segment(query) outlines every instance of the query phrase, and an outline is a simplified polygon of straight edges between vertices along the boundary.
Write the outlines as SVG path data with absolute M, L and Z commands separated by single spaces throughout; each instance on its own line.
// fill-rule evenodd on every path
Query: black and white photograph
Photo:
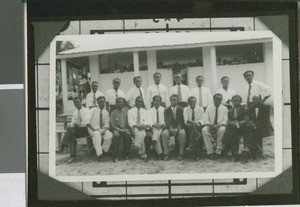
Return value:
M 282 70 L 281 66 L 282 52 L 282 42 L 270 31 L 222 32 L 151 33 L 119 34 L 63 35 L 56 36 L 50 45 L 50 62 L 49 175 L 61 181 L 70 182 L 81 181 L 163 180 L 170 179 L 176 180 L 228 178 L 267 178 L 274 177 L 282 172 Z

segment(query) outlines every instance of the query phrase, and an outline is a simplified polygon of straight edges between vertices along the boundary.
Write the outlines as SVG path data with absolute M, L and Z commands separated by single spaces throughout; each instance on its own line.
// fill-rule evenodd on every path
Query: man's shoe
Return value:
M 99 155 L 101 156 L 98 156 L 97 160 L 101 162 L 103 162 L 104 161 L 103 156 Z
M 72 163 L 76 161 L 76 158 L 75 157 L 71 157 L 67 162 L 68 163 Z
M 181 161 L 183 160 L 183 156 L 181 155 L 179 155 L 178 160 Z
M 208 155 L 208 158 L 212 160 L 216 159 L 215 158 L 215 154 L 213 153 L 212 153 Z
M 192 151 L 192 147 L 190 146 L 189 145 L 186 149 L 187 152 L 191 152 Z
M 215 159 L 220 159 L 221 157 L 221 155 L 219 154 L 215 154 Z
M 194 158 L 194 161 L 199 161 L 200 159 L 198 156 Z
M 114 157 L 113 160 L 113 162 L 117 162 L 118 161 L 117 157 Z
M 59 149 L 59 150 L 56 151 L 56 153 L 60 153 L 64 152 L 64 150 L 65 146 L 63 145 L 61 145 Z
M 167 161 L 170 159 L 169 156 L 169 154 L 164 156 L 164 160 Z
M 232 158 L 233 163 L 234 162 L 238 162 L 239 160 L 237 155 L 234 155 Z

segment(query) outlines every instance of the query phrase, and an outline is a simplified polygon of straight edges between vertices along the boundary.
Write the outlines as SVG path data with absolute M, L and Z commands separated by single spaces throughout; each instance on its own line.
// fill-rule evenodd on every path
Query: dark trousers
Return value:
M 201 154 L 201 152 L 203 144 L 201 134 L 201 126 L 199 126 L 195 124 L 192 124 L 188 126 L 187 127 L 189 134 L 189 136 L 190 146 L 193 152 L 193 155 L 199 157 Z
M 70 143 L 70 153 L 71 157 L 76 157 L 77 151 L 76 153 L 76 149 L 77 143 L 76 138 L 79 138 L 89 136 L 88 132 L 87 127 L 69 127 L 68 126 L 67 131 L 63 139 L 61 144 L 65 146 L 68 146 Z
M 131 134 L 129 130 L 127 128 L 126 132 L 120 132 L 116 130 L 113 131 L 113 136 L 111 145 L 110 150 L 112 155 L 118 157 L 122 155 L 123 153 L 125 156 L 129 156 L 130 152 L 131 142 L 132 142 L 131 138 Z
M 240 138 L 241 134 L 238 129 L 230 128 L 226 128 L 225 134 L 224 135 L 222 139 L 223 145 L 224 143 L 225 149 L 232 151 L 231 152 L 232 156 L 234 156 L 238 155 L 239 147 Z
M 263 147 L 263 138 L 257 130 L 252 127 L 248 127 L 246 133 L 244 137 L 244 141 L 245 147 L 249 148 L 251 153 L 256 154 L 262 153 Z

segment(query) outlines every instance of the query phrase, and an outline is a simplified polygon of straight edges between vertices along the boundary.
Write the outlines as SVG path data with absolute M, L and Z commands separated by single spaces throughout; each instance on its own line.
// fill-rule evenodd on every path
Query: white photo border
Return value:
M 241 32 L 216 32 L 221 38 L 227 36 L 235 37 L 238 33 L 240 36 L 239 40 L 244 41 L 254 40 L 256 42 L 272 42 L 273 68 L 273 84 L 274 110 L 274 137 L 275 171 L 271 172 L 244 172 L 212 173 L 195 173 L 173 174 L 151 174 L 147 175 L 143 174 L 135 175 L 96 175 L 92 176 L 88 175 L 84 176 L 56 176 L 56 156 L 55 152 L 56 140 L 56 105 L 55 92 L 56 64 L 56 41 L 70 41 L 82 38 L 100 38 L 104 35 L 62 35 L 56 36 L 50 44 L 50 85 L 49 92 L 50 96 L 49 133 L 49 176 L 62 182 L 78 182 L 123 181 L 138 181 L 161 180 L 184 180 L 207 179 L 223 179 L 246 178 L 267 178 L 274 177 L 282 173 L 282 140 L 283 132 L 282 128 L 283 114 L 282 81 L 282 44 L 280 39 L 275 34 L 270 31 L 243 31 Z M 210 42 L 219 45 L 233 45 L 232 42 L 225 44 L 218 42 Z M 199 32 L 199 35 L 212 35 L 212 32 Z M 138 35 L 136 34 L 113 34 L 114 35 Z M 140 35 L 154 35 L 152 34 L 138 34 Z M 113 35 L 111 34 L 105 34 L 106 35 Z

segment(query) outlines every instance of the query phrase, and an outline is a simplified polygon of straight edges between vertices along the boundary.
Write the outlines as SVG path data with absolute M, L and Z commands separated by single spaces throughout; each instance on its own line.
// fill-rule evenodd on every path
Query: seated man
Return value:
M 165 108 L 161 106 L 160 106 L 162 98 L 159 95 L 155 95 L 153 98 L 152 102 L 154 106 L 152 108 L 148 110 L 148 124 L 151 126 L 152 130 L 152 143 L 157 153 L 159 160 L 163 155 L 161 143 L 161 139 L 160 139 L 162 131 L 165 125 L 164 116 L 164 112 Z
M 139 157 L 145 161 L 146 161 L 147 157 L 145 145 L 144 140 L 146 135 L 146 131 L 148 127 L 147 124 L 147 111 L 143 108 L 144 104 L 143 97 L 139 96 L 135 98 L 135 107 L 131 108 L 128 112 L 128 123 L 131 129 L 134 139 L 134 144 L 136 148 L 137 150 L 138 148 L 138 154 L 141 156 Z
M 217 93 L 213 97 L 214 104 L 210 105 L 206 108 L 205 115 L 204 114 L 205 127 L 202 128 L 202 132 L 206 149 L 207 151 L 208 156 L 212 159 L 219 158 L 222 152 L 222 139 L 226 129 L 226 125 L 228 120 L 228 108 L 223 105 L 221 105 L 222 99 L 222 95 Z
M 74 150 L 73 142 L 71 141 L 75 140 L 76 142 L 76 138 L 85 137 L 85 136 L 89 136 L 87 128 L 87 126 L 89 122 L 89 110 L 86 108 L 82 106 L 82 102 L 80 97 L 75 97 L 73 100 L 76 109 L 73 113 L 72 118 L 70 125 L 71 126 L 67 128 L 67 131 L 61 143 L 60 148 L 57 152 L 59 153 L 63 152 L 65 147 L 67 147 L 70 143 L 71 152 L 71 156 L 67 163 L 72 162 L 76 160 L 76 145 Z
M 193 151 L 194 158 L 196 161 L 199 160 L 201 154 L 202 144 L 203 144 L 202 139 L 201 133 L 202 125 L 204 125 L 204 120 L 203 122 L 204 114 L 204 110 L 202 107 L 196 106 L 196 97 L 192 96 L 188 98 L 188 102 L 189 106 L 185 108 L 184 109 L 184 121 L 187 126 L 187 128 L 189 132 L 189 137 L 190 143 L 188 149 L 187 147 L 187 151 Z
M 97 157 L 100 158 L 103 152 L 108 152 L 109 149 L 112 141 L 112 134 L 109 130 L 109 112 L 104 108 L 105 106 L 106 100 L 104 96 L 98 96 L 97 101 L 98 107 L 90 109 L 89 116 L 90 123 L 88 125 L 87 123 L 88 131 L 89 135 L 91 136 L 93 141 L 93 145 L 96 151 Z
M 262 156 L 263 152 L 263 147 L 262 142 L 264 137 L 270 136 L 272 133 L 272 129 L 270 119 L 270 106 L 263 103 L 262 100 L 261 96 L 259 94 L 255 94 L 252 100 L 252 104 L 249 109 L 249 121 L 247 124 L 247 131 L 244 137 L 245 146 L 246 148 L 244 152 L 246 152 L 249 156 L 245 157 L 248 159 L 250 157 L 254 158 Z
M 118 160 L 122 154 L 125 156 L 125 159 L 128 159 L 130 154 L 131 139 L 131 135 L 129 130 L 127 113 L 128 113 L 127 107 L 126 109 L 125 106 L 125 99 L 119 96 L 116 100 L 116 107 L 117 107 L 111 114 L 110 119 L 110 123 L 113 133 L 113 137 L 111 147 L 111 152 L 113 159 L 114 162 L 118 161 Z
M 249 118 L 248 116 L 248 112 L 246 108 L 246 106 L 241 106 L 242 99 L 240 95 L 234 95 L 231 100 L 233 106 L 234 107 L 229 110 L 228 115 L 229 122 L 228 122 L 224 136 L 222 140 L 223 143 L 226 149 L 231 151 L 232 159 L 234 161 L 238 161 L 238 156 L 240 137 L 242 137 L 245 133 L 246 125 Z
M 169 160 L 169 141 L 171 136 L 173 136 L 178 139 L 179 149 L 179 155 L 178 159 L 181 160 L 183 159 L 184 151 L 186 143 L 186 136 L 184 128 L 183 108 L 178 105 L 178 103 L 179 99 L 177 94 L 174 94 L 170 96 L 170 98 L 171 106 L 167 107 L 164 112 L 164 117 L 166 126 L 162 134 L 162 141 L 164 154 L 164 158 L 165 160 Z

